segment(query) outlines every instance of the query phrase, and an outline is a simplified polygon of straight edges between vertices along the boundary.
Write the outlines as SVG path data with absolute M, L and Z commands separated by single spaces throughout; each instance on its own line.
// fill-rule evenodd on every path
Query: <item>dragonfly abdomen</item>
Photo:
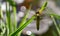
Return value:
M 39 30 L 39 26 L 40 22 L 39 24 L 40 21 L 40 17 L 39 12 L 36 12 L 36 26 L 37 30 Z

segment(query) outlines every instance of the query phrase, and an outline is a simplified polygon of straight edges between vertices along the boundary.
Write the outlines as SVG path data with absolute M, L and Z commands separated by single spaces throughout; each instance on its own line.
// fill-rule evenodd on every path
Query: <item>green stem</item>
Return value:
M 47 1 L 45 2 L 44 3 L 39 11 L 40 15 L 41 14 L 43 10 L 47 7 L 47 3 L 49 3 Z
M 26 11 L 25 15 L 22 20 L 19 26 L 20 28 L 21 26 L 22 25 L 26 22 L 27 16 L 28 18 L 29 12 L 30 10 L 32 5 L 30 5 L 30 8 Z
M 1 7 L 1 1 L 0 3 L 0 19 L 3 19 L 3 13 Z
M 11 36 L 15 36 L 17 34 L 22 30 L 30 23 L 35 19 L 35 16 L 32 16 L 27 22 L 16 30 L 16 31 L 11 34 Z
M 14 17 L 13 15 L 14 19 L 14 25 L 13 23 L 14 27 L 14 32 L 17 28 L 17 24 L 16 17 L 16 7 L 13 7 L 13 11 Z
M 25 23 L 27 18 L 29 14 L 29 12 L 31 8 L 32 5 L 30 5 L 30 8 L 26 11 L 25 15 L 22 20 L 19 26 L 20 28 L 23 24 L 24 26 L 24 22 Z M 18 36 L 21 35 L 22 30 L 19 34 L 18 32 Z
M 7 3 L 6 4 L 6 20 L 7 30 L 7 34 L 8 36 L 11 32 L 12 34 L 12 25 L 11 27 L 12 23 L 11 25 L 11 19 L 10 14 L 11 16 L 10 9 L 10 5 Z M 9 9 L 9 12 L 7 8 L 7 6 Z M 9 5 L 9 6 L 8 6 L 8 5 Z
M 54 18 L 52 14 L 51 17 L 57 30 L 57 31 L 60 36 L 60 31 Z

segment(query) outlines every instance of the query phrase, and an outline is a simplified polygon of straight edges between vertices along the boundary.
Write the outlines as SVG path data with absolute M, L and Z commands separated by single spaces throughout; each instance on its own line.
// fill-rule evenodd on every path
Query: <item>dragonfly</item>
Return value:
M 39 9 L 36 13 L 36 27 L 38 31 L 39 29 L 39 25 L 40 23 L 39 22 L 41 18 L 40 15 L 41 17 L 42 12 L 46 7 L 47 6 L 47 2 L 46 2 L 42 5 L 41 9 Z

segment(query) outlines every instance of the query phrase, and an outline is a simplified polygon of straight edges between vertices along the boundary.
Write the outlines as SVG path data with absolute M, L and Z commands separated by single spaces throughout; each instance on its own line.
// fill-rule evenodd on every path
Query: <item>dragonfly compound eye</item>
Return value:
M 39 16 L 40 15 L 39 12 L 36 12 L 36 16 Z

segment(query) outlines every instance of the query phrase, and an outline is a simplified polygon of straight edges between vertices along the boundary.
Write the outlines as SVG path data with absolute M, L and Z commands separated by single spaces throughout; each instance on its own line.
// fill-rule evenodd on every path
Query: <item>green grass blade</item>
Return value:
M 8 11 L 7 7 L 9 7 L 9 10 L 10 8 L 8 5 L 8 3 L 6 3 L 6 22 L 7 28 L 7 32 L 9 32 L 8 34 L 10 34 L 12 31 L 12 25 L 11 27 L 12 23 L 11 25 L 11 19 L 10 14 L 11 16 L 10 10 L 8 12 L 7 9 Z M 9 30 L 10 31 L 8 31 L 8 30 Z
M 11 7 L 13 8 L 13 13 L 14 17 L 13 15 L 14 19 L 14 23 L 13 21 L 14 29 L 13 27 L 14 31 L 17 29 L 17 25 L 16 16 L 16 7 L 15 6 Z
M 55 20 L 52 14 L 51 17 L 57 30 L 57 31 L 60 36 L 60 29 L 59 29 Z
M 27 18 L 29 14 L 29 12 L 31 8 L 32 5 L 30 5 L 30 8 L 26 11 L 25 15 L 22 20 L 20 24 L 19 25 L 20 28 L 23 24 L 24 26 L 24 22 L 25 23 Z M 21 35 L 22 30 L 18 35 L 18 36 Z
M 59 35 L 60 35 L 60 28 L 59 30 L 60 27 L 57 26 L 57 24 L 54 18 L 54 17 L 59 20 L 60 20 L 60 15 L 59 15 L 55 13 L 52 13 L 55 11 L 51 11 L 53 10 L 47 8 L 48 10 L 47 11 L 47 15 L 51 16 L 51 17 L 53 20 L 55 26 Z M 60 22 L 59 25 L 60 26 Z
M 47 13 L 46 14 L 50 16 L 51 15 L 52 15 L 56 18 L 60 20 L 60 15 L 59 15 L 55 13 L 54 12 L 52 9 L 48 8 L 46 9 Z
M 40 15 L 44 9 L 45 9 L 47 5 L 47 0 L 42 6 L 40 10 L 39 11 Z
M 60 15 L 54 14 L 49 14 L 52 15 L 56 18 L 60 20 Z
M 18 28 L 15 32 L 10 35 L 13 36 L 14 36 L 22 30 L 30 23 L 35 19 L 35 16 L 32 16 L 25 24 Z
M 1 7 L 1 1 L 0 4 L 0 19 L 4 18 L 3 17 L 3 13 Z
M 19 26 L 20 27 L 25 23 L 27 18 L 29 14 L 30 8 L 31 10 L 31 4 L 30 7 L 26 12 L 25 15 L 22 20 Z
M 5 0 L 8 1 L 11 6 L 16 7 L 16 3 L 12 0 Z

